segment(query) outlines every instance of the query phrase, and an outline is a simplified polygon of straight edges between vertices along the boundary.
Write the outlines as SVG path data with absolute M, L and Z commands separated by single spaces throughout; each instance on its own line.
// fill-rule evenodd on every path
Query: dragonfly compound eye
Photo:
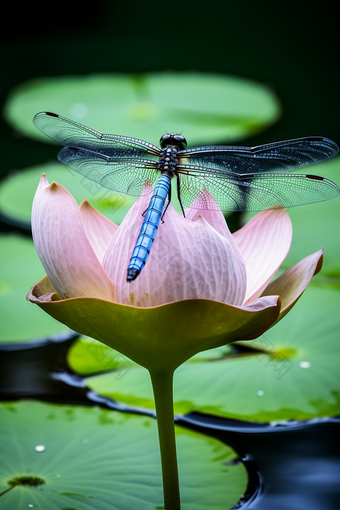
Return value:
M 178 135 L 174 135 L 174 140 L 176 141 L 176 145 L 178 146 L 180 150 L 183 150 L 187 148 L 187 142 L 184 136 L 180 135 L 176 134 Z
M 179 150 L 183 150 L 186 149 L 187 145 L 186 139 L 183 136 L 179 134 L 166 134 L 161 137 L 160 142 L 161 147 L 164 148 L 169 145 L 176 146 Z
M 168 144 L 169 146 L 169 141 L 171 137 L 171 135 L 169 134 L 164 134 L 160 139 L 160 144 L 161 148 L 165 148 Z

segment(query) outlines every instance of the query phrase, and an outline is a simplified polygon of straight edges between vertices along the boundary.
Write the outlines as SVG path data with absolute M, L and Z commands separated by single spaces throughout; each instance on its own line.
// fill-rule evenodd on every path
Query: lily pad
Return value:
M 65 187 L 73 196 L 79 205 L 83 199 L 88 199 L 91 204 L 100 212 L 106 216 L 116 224 L 120 224 L 126 213 L 136 200 L 136 198 L 107 189 L 80 175 L 61 164 L 57 163 L 53 163 L 30 168 L 22 172 L 17 172 L 1 182 L 0 189 L 0 211 L 2 212 L 13 221 L 30 223 L 32 205 L 33 199 L 39 183 L 42 173 L 46 173 L 47 178 L 50 183 L 55 181 Z
M 132 367 L 138 366 L 137 364 L 117 351 L 96 340 L 86 337 L 82 337 L 71 346 L 68 352 L 67 358 L 70 368 L 76 373 L 80 375 L 88 375 L 93 373 L 111 370 L 116 370 L 115 377 L 119 379 L 123 377 L 129 372 Z M 230 344 L 225 346 L 199 353 L 191 358 L 189 362 L 220 358 L 231 353 L 233 349 Z
M 334 289 L 310 286 L 286 318 L 257 340 L 247 342 L 247 346 L 257 349 L 254 354 L 234 356 L 216 361 L 210 361 L 184 364 L 175 372 L 174 389 L 175 413 L 183 413 L 197 411 L 235 419 L 263 422 L 294 420 L 303 420 L 340 414 L 340 385 L 338 363 L 340 352 L 339 334 L 340 324 L 338 308 L 340 292 Z M 108 374 L 87 378 L 87 385 L 100 394 L 110 397 L 118 401 L 141 407 L 153 408 L 153 399 L 151 386 L 146 370 L 138 367 L 130 370 L 126 377 L 118 382 L 112 374 Z
M 0 507 L 7 510 L 31 507 L 45 509 L 59 508 L 83 510 L 94 509 L 103 510 L 110 509 L 129 510 L 133 508 L 144 510 L 163 507 L 161 471 L 156 421 L 150 418 L 125 414 L 98 408 L 54 405 L 34 402 L 5 403 L 0 406 L 0 424 L 3 460 L 0 467 Z M 176 427 L 183 510 L 224 509 L 233 507 L 245 491 L 247 483 L 247 475 L 243 464 L 235 462 L 237 455 L 231 448 L 211 438 L 180 428 Z
M 23 83 L 12 92 L 5 106 L 4 113 L 7 121 L 23 134 L 43 141 L 50 142 L 32 125 L 32 118 L 39 111 L 52 111 L 79 121 L 103 132 L 133 136 L 156 144 L 164 132 L 183 132 L 191 146 L 200 143 L 214 142 L 225 139 L 229 141 L 242 138 L 263 129 L 277 120 L 280 112 L 278 101 L 273 92 L 265 85 L 238 77 L 188 72 L 184 73 L 165 73 L 138 75 L 98 75 L 66 77 L 43 78 Z
M 0 240 L 0 252 L 1 256 L 0 271 L 0 305 L 1 315 L 0 342 L 18 342 L 47 337 L 68 330 L 65 326 L 48 316 L 35 306 L 26 301 L 26 296 L 31 286 L 44 275 L 44 271 L 35 249 L 33 242 L 29 239 L 12 235 L 1 235 Z
M 288 208 L 288 212 L 293 224 L 293 237 L 291 249 L 282 266 L 288 268 L 309 254 L 318 251 L 322 246 L 324 249 L 324 258 L 322 270 L 322 275 L 333 276 L 340 277 L 340 244 L 339 229 L 340 207 L 340 195 L 334 199 L 319 203 L 306 205 L 299 207 Z M 333 181 L 340 187 L 340 156 L 327 161 L 310 167 L 306 173 L 323 176 Z M 249 213 L 244 216 L 244 223 L 255 215 Z
M 68 352 L 67 359 L 69 367 L 76 373 L 80 375 L 88 375 L 94 373 L 112 370 L 116 371 L 115 378 L 122 378 L 133 366 L 137 366 L 137 364 L 117 351 L 96 340 L 86 337 L 82 337 L 72 345 Z

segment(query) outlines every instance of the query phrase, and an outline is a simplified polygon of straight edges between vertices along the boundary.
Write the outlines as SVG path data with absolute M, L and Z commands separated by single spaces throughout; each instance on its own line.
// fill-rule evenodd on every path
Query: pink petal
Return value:
M 200 194 L 193 202 L 190 207 L 185 209 L 185 214 L 186 218 L 192 221 L 196 221 L 199 216 L 203 216 L 206 221 L 218 232 L 223 236 L 229 240 L 233 240 L 232 234 L 230 232 L 227 223 L 221 210 L 216 202 L 208 192 L 207 190 L 203 189 Z M 204 205 L 207 209 L 201 209 Z
M 229 242 L 235 252 L 239 252 L 239 249 L 235 240 L 229 229 L 227 222 L 222 212 L 217 203 L 206 189 L 204 187 L 200 194 L 193 202 L 190 207 L 185 209 L 185 217 L 193 222 L 202 217 L 220 234 Z M 202 209 L 202 207 L 206 207 L 206 209 Z
M 292 226 L 290 218 L 285 209 L 274 209 L 265 211 L 260 213 L 253 218 L 242 228 L 233 234 L 235 240 L 239 248 L 246 265 L 247 273 L 247 289 L 244 303 L 250 303 L 258 297 L 266 287 L 274 275 L 289 252 L 292 238 Z
M 71 195 L 61 186 L 53 182 L 50 186 L 43 173 L 34 199 L 32 211 L 32 230 L 34 243 L 40 259 L 53 286 L 61 298 L 88 296 L 110 300 L 114 299 L 114 286 L 104 271 L 92 248 L 85 231 L 77 204 Z
M 262 310 L 264 310 L 268 308 L 277 306 L 281 301 L 281 297 L 277 294 L 275 295 L 261 296 L 251 303 L 247 305 L 243 305 L 237 308 L 244 310 L 254 312 L 258 312 Z
M 323 248 L 303 259 L 292 267 L 279 276 L 279 277 L 269 284 L 263 293 L 263 296 L 267 296 L 271 294 L 279 294 L 282 301 L 282 305 L 280 315 L 277 322 L 283 318 L 287 314 L 297 301 L 305 290 L 310 282 L 313 276 L 321 270 L 323 257 Z
M 113 222 L 93 208 L 87 200 L 83 200 L 79 207 L 80 213 L 87 237 L 99 261 L 102 262 L 106 251 L 111 241 L 113 236 L 118 228 Z
M 236 245 L 223 237 L 201 216 L 195 223 L 179 215 L 170 204 L 164 218 L 158 229 L 157 235 L 146 264 L 140 275 L 130 285 L 126 281 L 126 274 L 131 255 L 143 220 L 142 213 L 147 207 L 150 197 L 144 196 L 138 200 L 123 221 L 112 241 L 103 261 L 103 267 L 116 286 L 116 301 L 119 303 L 145 307 L 149 307 L 185 299 L 210 299 L 240 306 L 244 298 L 246 282 L 245 266 Z

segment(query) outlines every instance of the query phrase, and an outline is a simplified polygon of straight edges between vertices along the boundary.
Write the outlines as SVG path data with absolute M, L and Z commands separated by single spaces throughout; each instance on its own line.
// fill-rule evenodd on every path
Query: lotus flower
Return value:
M 126 273 L 130 257 L 143 219 L 142 214 L 147 207 L 152 188 L 146 186 L 143 194 L 131 209 L 119 227 L 93 209 L 86 200 L 79 207 L 72 196 L 61 186 L 53 182 L 50 186 L 44 173 L 34 199 L 32 214 L 32 227 L 34 243 L 47 275 L 31 289 L 28 299 L 39 306 L 53 317 L 79 332 L 97 339 L 126 355 L 149 370 L 154 390 L 163 472 L 164 505 L 165 510 L 180 510 L 180 501 L 173 416 L 172 381 L 174 369 L 198 352 L 239 340 L 255 339 L 284 316 L 302 294 L 314 274 L 322 268 L 322 250 L 304 259 L 271 283 L 272 277 L 289 251 L 292 235 L 292 226 L 288 215 L 284 209 L 266 211 L 259 214 L 232 236 L 220 210 L 201 211 L 193 207 L 186 211 L 186 218 L 178 215 L 170 203 L 158 232 L 146 265 L 137 279 L 130 284 L 126 282 Z
M 302 294 L 314 274 L 322 268 L 322 250 L 305 258 L 274 281 L 269 283 L 289 251 L 292 237 L 292 228 L 290 218 L 284 209 L 271 210 L 260 213 L 232 236 L 220 210 L 195 210 L 195 205 L 186 211 L 185 219 L 170 205 L 162 222 L 145 268 L 133 283 L 126 283 L 126 270 L 143 219 L 141 214 L 148 206 L 150 186 L 136 202 L 119 227 L 96 211 L 86 200 L 79 207 L 67 190 L 54 182 L 50 185 L 43 173 L 34 200 L 32 214 L 32 227 L 34 243 L 47 276 L 31 289 L 28 298 L 54 317 L 80 333 L 93 337 L 116 349 L 150 370 L 173 369 L 198 352 L 238 340 L 248 340 L 256 338 L 284 316 Z

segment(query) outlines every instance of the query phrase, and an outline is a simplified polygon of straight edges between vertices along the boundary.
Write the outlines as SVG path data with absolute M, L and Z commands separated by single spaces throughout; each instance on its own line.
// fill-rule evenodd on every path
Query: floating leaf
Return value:
M 32 118 L 39 111 L 51 111 L 79 121 L 103 132 L 132 136 L 156 143 L 164 132 L 183 132 L 191 146 L 202 143 L 239 139 L 263 129 L 278 119 L 280 109 L 277 99 L 273 93 L 267 86 L 238 77 L 188 72 L 186 73 L 159 73 L 140 75 L 95 75 L 80 77 L 59 77 L 38 79 L 22 84 L 14 90 L 8 100 L 4 110 L 6 119 L 18 130 L 28 136 L 49 142 L 32 124 Z
M 134 362 L 117 351 L 96 340 L 86 337 L 82 337 L 72 345 L 68 352 L 68 364 L 73 371 L 80 375 L 87 375 L 98 372 L 112 370 L 117 370 L 115 377 L 120 379 L 134 366 L 138 366 Z M 200 361 L 208 359 L 215 359 L 229 354 L 233 351 L 231 345 L 227 345 L 222 347 L 201 352 L 191 358 L 189 362 L 196 361 Z
M 122 376 L 130 367 L 137 366 L 137 364 L 117 351 L 96 340 L 86 337 L 82 337 L 77 341 L 75 342 L 69 350 L 67 357 L 70 368 L 79 375 L 89 375 L 89 374 L 103 371 L 114 370 L 118 371 L 116 377 Z
M 125 414 L 98 408 L 54 405 L 27 401 L 19 403 L 7 403 L 0 406 L 0 426 L 2 442 L 2 462 L 0 468 L 0 506 L 5 510 L 33 507 L 43 509 L 78 509 L 119 510 L 163 508 L 162 481 L 156 421 L 150 418 Z M 237 456 L 231 448 L 211 438 L 181 428 L 176 426 L 183 510 L 224 509 L 233 507 L 245 491 L 247 483 L 247 474 L 242 463 L 235 462 Z
M 286 318 L 259 338 L 251 342 L 247 341 L 247 346 L 260 349 L 252 355 L 242 355 L 217 361 L 186 363 L 175 372 L 174 387 L 175 413 L 198 411 L 236 419 L 264 422 L 288 420 L 306 420 L 311 418 L 336 415 L 340 414 L 340 385 L 338 363 L 340 352 L 339 334 L 340 324 L 338 306 L 340 295 L 339 291 L 329 288 L 310 287 L 304 294 L 299 302 Z M 124 403 L 141 407 L 153 408 L 153 397 L 147 371 L 139 367 L 131 369 L 124 379 L 116 380 L 112 374 L 107 374 L 88 378 L 87 383 L 94 391 Z
M 32 283 L 44 275 L 44 270 L 39 259 L 32 241 L 26 238 L 12 235 L 1 235 L 0 240 L 0 252 L 1 256 L 0 271 L 0 301 L 1 317 L 0 342 L 17 342 L 46 337 L 67 330 L 64 325 L 52 319 L 36 307 L 26 301 L 26 296 Z

